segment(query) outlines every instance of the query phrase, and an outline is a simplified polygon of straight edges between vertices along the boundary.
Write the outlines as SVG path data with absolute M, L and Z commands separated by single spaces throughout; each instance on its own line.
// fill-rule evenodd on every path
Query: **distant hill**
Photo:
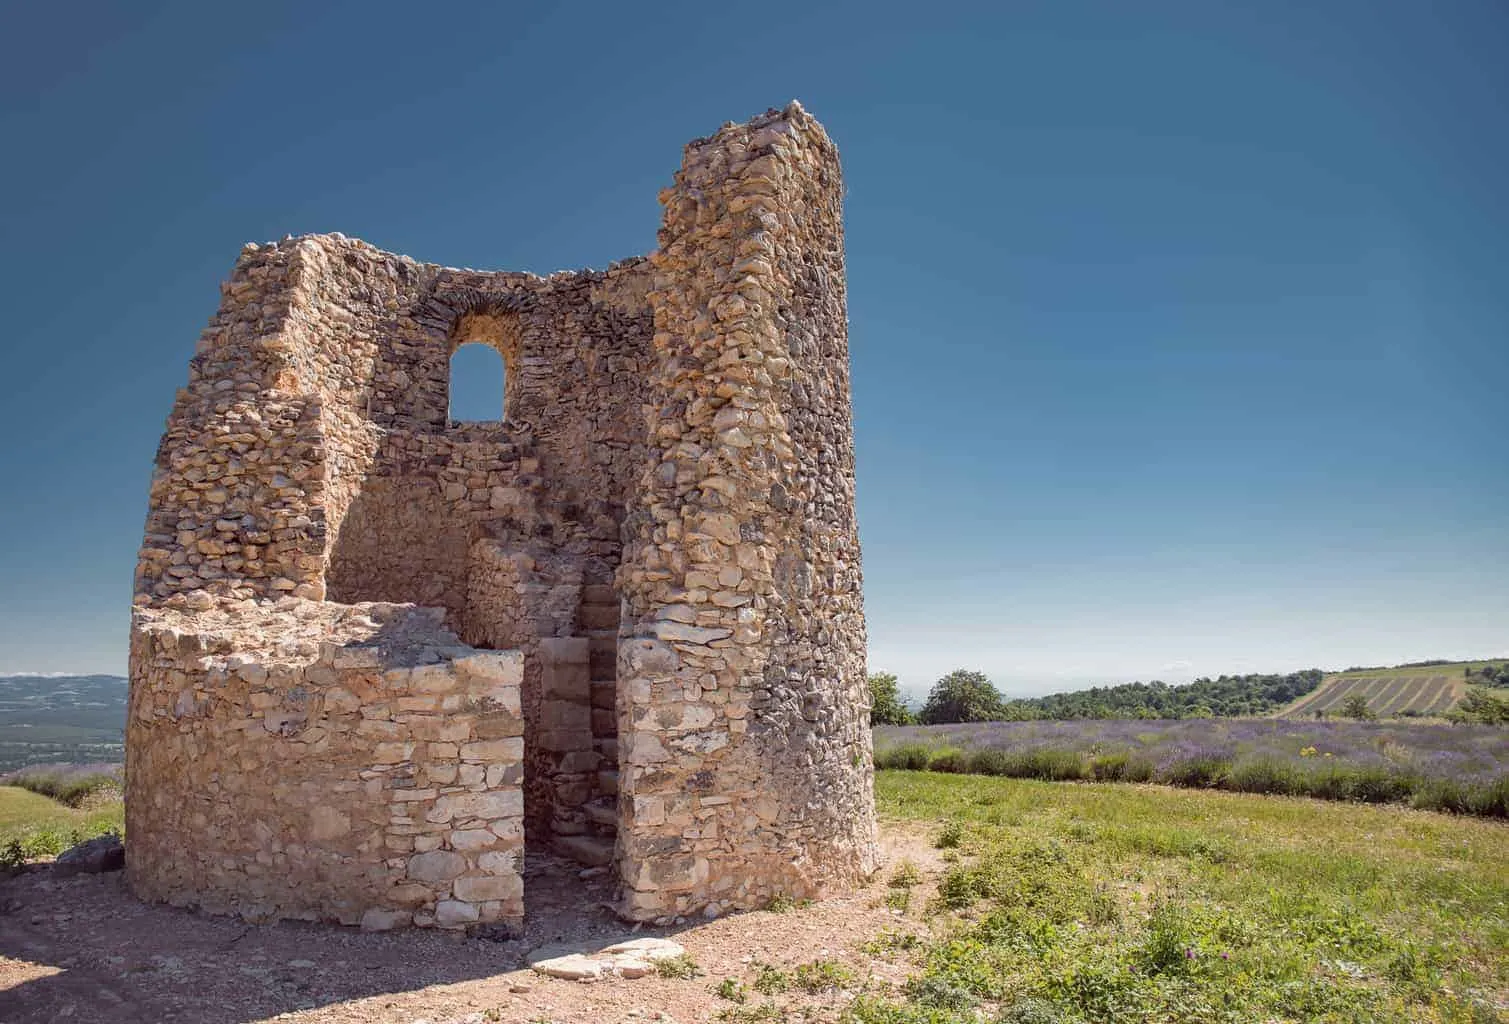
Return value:
M 1198 679 L 1188 684 L 1172 685 L 1157 681 L 1146 683 L 1139 682 L 1009 701 L 1005 705 L 1007 719 L 1069 719 L 1226 717 L 1266 715 L 1318 687 L 1325 673 L 1313 669 L 1287 674 L 1256 674 Z
M 1359 695 L 1367 700 L 1370 712 L 1379 717 L 1432 716 L 1445 714 L 1461 701 L 1471 685 L 1491 685 L 1496 679 L 1500 660 L 1481 662 L 1423 662 L 1389 668 L 1355 668 L 1327 675 L 1318 688 L 1277 711 L 1276 718 L 1310 718 L 1318 714 L 1335 715 L 1350 697 Z
M 51 676 L 16 675 L 0 677 L 0 773 L 33 764 L 121 762 L 123 758 L 123 733 L 126 716 L 127 679 L 111 675 Z

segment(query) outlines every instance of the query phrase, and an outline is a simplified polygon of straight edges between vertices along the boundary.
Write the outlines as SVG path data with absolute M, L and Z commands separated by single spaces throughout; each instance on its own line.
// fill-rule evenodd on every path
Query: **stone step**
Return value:
M 605 827 L 616 831 L 618 820 L 618 810 L 616 800 L 600 797 L 584 805 L 584 810 L 588 821 L 596 825 Z
M 584 584 L 582 590 L 582 603 L 609 604 L 617 607 L 619 603 L 619 598 L 612 584 Z
M 620 608 L 618 602 L 610 604 L 582 604 L 579 608 L 579 621 L 583 629 L 588 632 L 613 629 L 616 633 L 620 620 Z
M 598 791 L 605 796 L 616 796 L 618 790 L 619 774 L 617 770 L 605 770 L 597 772 L 597 781 Z
M 592 679 L 600 680 L 616 678 L 617 664 L 618 631 L 616 627 L 611 629 L 591 630 L 587 632 L 589 644 L 589 662 Z
M 614 839 L 587 835 L 555 836 L 552 841 L 552 847 L 557 853 L 587 866 L 604 866 L 613 862 L 615 845 Z
M 610 678 L 605 680 L 601 679 L 594 679 L 589 684 L 589 692 L 590 702 L 593 707 L 612 711 L 616 706 L 616 680 Z
M 593 707 L 589 710 L 590 728 L 593 737 L 617 737 L 617 716 L 616 711 Z

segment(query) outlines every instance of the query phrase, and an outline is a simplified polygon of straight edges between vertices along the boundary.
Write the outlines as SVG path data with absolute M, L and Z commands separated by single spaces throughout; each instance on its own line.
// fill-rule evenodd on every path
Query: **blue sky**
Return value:
M 1231 4 L 1226 2 L 1052 2 L 987 4 L 486 4 L 28 5 L 9 11 L 0 57 L 6 372 L 0 375 L 0 671 L 123 671 L 131 577 L 156 439 L 221 281 L 244 241 L 337 230 L 428 261 L 540 272 L 605 263 L 652 248 L 664 188 L 688 140 L 797 97 L 828 126 L 846 161 L 851 336 L 872 668 L 896 670 L 914 693 L 954 667 L 979 667 L 1014 695 L 1103 681 L 1509 652 L 1509 142 L 1509 10 L 1496 0 Z

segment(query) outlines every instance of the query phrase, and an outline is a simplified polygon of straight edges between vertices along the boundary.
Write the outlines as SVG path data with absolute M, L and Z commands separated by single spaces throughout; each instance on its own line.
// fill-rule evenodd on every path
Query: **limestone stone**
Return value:
M 575 981 L 594 981 L 603 977 L 608 967 L 604 962 L 579 954 L 569 954 L 564 956 L 547 959 L 536 962 L 531 965 L 532 970 L 546 976 Z
M 435 915 L 436 923 L 441 927 L 457 927 L 477 923 L 480 918 L 480 910 L 474 904 L 457 900 L 441 900 L 436 904 Z
M 466 858 L 455 852 L 439 850 L 413 856 L 408 863 L 408 877 L 423 882 L 442 882 L 451 880 L 464 871 L 467 866 Z
M 142 897 L 295 918 L 454 928 L 522 920 L 521 859 L 526 829 L 581 858 L 614 860 L 625 916 L 644 919 L 762 906 L 777 894 L 803 897 L 860 882 L 877 866 L 866 697 L 861 558 L 856 523 L 840 167 L 836 148 L 820 124 L 795 102 L 691 143 L 666 190 L 656 251 L 599 269 L 538 275 L 450 268 L 391 254 L 344 235 L 312 235 L 242 248 L 176 397 L 157 454 L 135 580 L 126 768 L 129 885 Z M 502 409 L 489 423 L 450 420 L 451 357 L 463 343 L 492 347 L 506 368 Z
M 374 907 L 364 911 L 360 921 L 360 926 L 363 931 L 387 931 L 402 927 L 412 922 L 414 916 L 411 912 L 400 910 L 389 910 Z

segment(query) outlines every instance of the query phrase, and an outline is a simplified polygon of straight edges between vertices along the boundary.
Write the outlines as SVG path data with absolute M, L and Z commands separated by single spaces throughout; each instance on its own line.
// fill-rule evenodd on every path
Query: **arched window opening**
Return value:
M 503 420 L 507 411 L 505 407 L 507 367 L 504 358 L 493 346 L 482 343 L 467 343 L 458 347 L 450 362 L 449 419 L 454 422 L 497 422 Z

